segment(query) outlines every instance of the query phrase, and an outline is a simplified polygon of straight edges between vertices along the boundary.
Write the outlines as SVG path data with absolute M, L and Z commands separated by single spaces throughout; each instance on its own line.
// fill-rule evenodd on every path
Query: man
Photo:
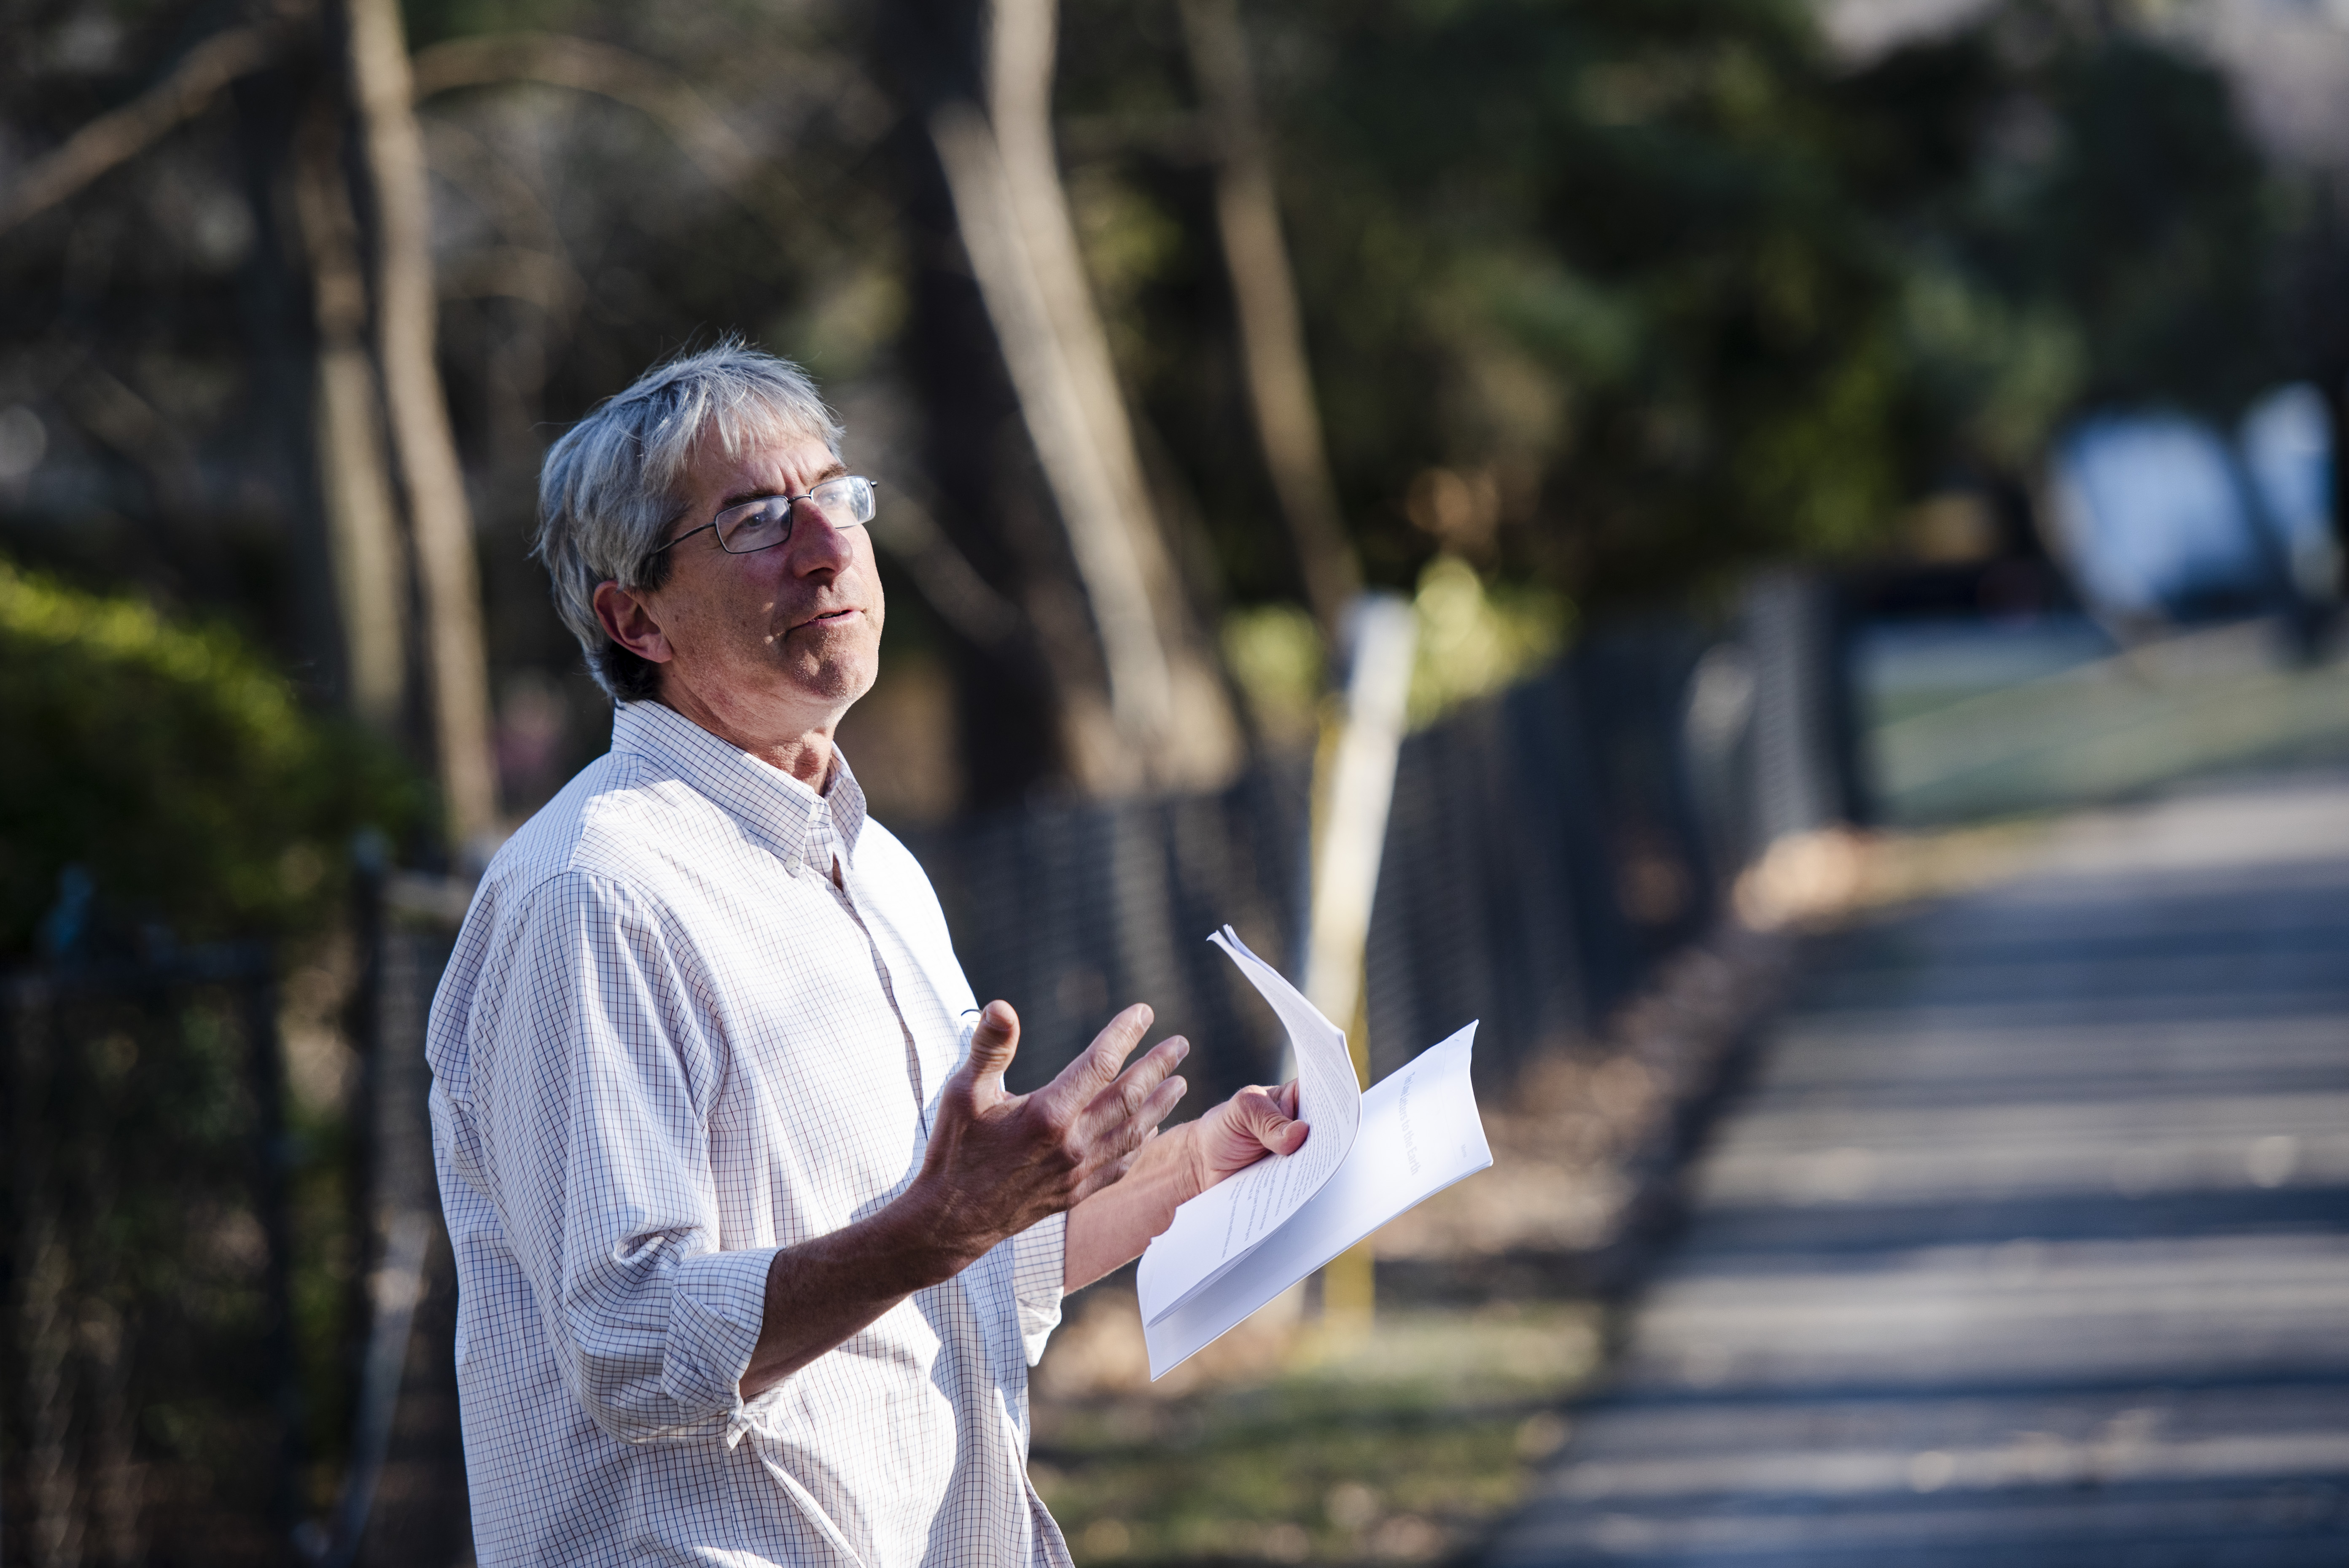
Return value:
M 544 464 L 538 552 L 598 681 L 617 703 L 611 747 L 503 847 L 484 876 L 433 1008 L 429 1045 L 439 1179 L 460 1274 L 458 1374 L 479 1561 L 509 1563 L 1063 1564 L 1067 1548 L 1026 1478 L 1027 1377 L 1069 1291 L 1133 1258 L 1184 1200 L 1264 1154 L 1302 1146 L 1293 1093 L 1253 1088 L 1161 1137 L 1155 1129 L 1183 1093 L 1178 1037 L 1123 1068 L 1151 1014 L 1129 1007 L 1045 1090 L 1013 1098 L 1000 1083 L 1019 1035 L 1009 1006 L 975 1006 L 928 882 L 907 851 L 875 822 L 832 734 L 874 678 L 885 604 L 867 531 L 874 488 L 841 464 L 837 427 L 805 377 L 787 363 L 730 344 L 657 367 L 561 438 Z

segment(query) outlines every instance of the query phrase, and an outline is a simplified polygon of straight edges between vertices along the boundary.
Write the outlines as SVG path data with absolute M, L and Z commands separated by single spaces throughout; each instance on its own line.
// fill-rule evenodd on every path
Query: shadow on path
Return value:
M 2067 825 L 2030 878 L 1891 916 L 1824 944 L 1816 981 L 1770 1031 L 1752 1078 L 1689 1176 L 1690 1224 L 1633 1310 L 1609 1392 L 1574 1413 L 1573 1438 L 1530 1506 L 1494 1543 L 1493 1564 L 1999 1564 L 2002 1568 L 2349 1563 L 2349 779 L 2318 778 L 2203 791 Z

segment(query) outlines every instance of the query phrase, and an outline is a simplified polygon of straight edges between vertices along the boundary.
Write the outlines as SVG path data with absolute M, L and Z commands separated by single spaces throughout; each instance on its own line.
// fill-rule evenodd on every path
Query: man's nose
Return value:
M 805 576 L 823 571 L 837 573 L 854 562 L 854 548 L 846 531 L 834 526 L 821 508 L 804 500 L 797 504 L 788 547 L 791 568 L 795 574 Z

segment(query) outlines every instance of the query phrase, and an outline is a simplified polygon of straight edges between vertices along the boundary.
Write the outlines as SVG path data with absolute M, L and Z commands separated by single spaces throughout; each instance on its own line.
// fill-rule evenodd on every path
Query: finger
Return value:
M 1280 1107 L 1284 1114 L 1292 1118 L 1299 1116 L 1301 1089 L 1300 1080 L 1292 1079 L 1279 1090 Z
M 1080 1106 L 1089 1105 L 1098 1093 L 1116 1078 L 1124 1060 L 1143 1037 L 1154 1015 L 1146 1005 L 1137 1004 L 1119 1014 L 1097 1035 L 1092 1045 L 1056 1078 L 1041 1097 L 1049 1101 L 1070 1100 Z
M 999 1088 L 999 1079 L 1016 1054 L 1020 1026 L 1015 1010 L 1006 1002 L 999 999 L 989 1003 L 980 1015 L 962 1071 L 968 1074 L 977 1085 L 995 1080 Z
M 1234 1119 L 1241 1131 L 1266 1150 L 1280 1154 L 1293 1153 L 1303 1145 L 1310 1130 L 1305 1123 L 1295 1119 L 1284 1109 L 1279 1098 L 1262 1089 L 1250 1089 L 1235 1098 L 1233 1104 Z
M 1109 1164 L 1128 1163 L 1158 1131 L 1158 1124 L 1174 1109 L 1188 1088 L 1186 1081 L 1179 1077 L 1168 1078 L 1140 1104 L 1130 1118 L 1093 1142 L 1094 1158 Z
M 1167 1078 L 1140 1105 L 1125 1124 L 1125 1130 L 1132 1135 L 1135 1148 L 1156 1135 L 1160 1124 L 1180 1102 L 1187 1089 L 1187 1080 L 1180 1076 Z
M 1090 1103 L 1078 1122 L 1081 1134 L 1100 1133 L 1132 1118 L 1189 1053 L 1188 1042 L 1178 1036 L 1160 1044 Z

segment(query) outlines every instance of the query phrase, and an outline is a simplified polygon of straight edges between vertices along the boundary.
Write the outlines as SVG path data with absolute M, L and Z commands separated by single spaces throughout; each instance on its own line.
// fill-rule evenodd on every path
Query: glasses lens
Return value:
M 730 510 L 718 519 L 717 531 L 726 550 L 739 553 L 771 548 L 788 535 L 791 502 L 781 497 L 770 497 Z
M 843 477 L 814 487 L 810 498 L 834 528 L 856 526 L 871 521 L 875 511 L 874 489 L 869 480 L 860 477 Z
M 774 495 L 723 511 L 717 520 L 717 531 L 723 547 L 732 553 L 745 553 L 771 548 L 789 539 L 794 499 Z M 817 485 L 806 497 L 796 498 L 816 506 L 833 528 L 844 529 L 870 522 L 876 511 L 873 482 L 861 477 L 843 477 Z

